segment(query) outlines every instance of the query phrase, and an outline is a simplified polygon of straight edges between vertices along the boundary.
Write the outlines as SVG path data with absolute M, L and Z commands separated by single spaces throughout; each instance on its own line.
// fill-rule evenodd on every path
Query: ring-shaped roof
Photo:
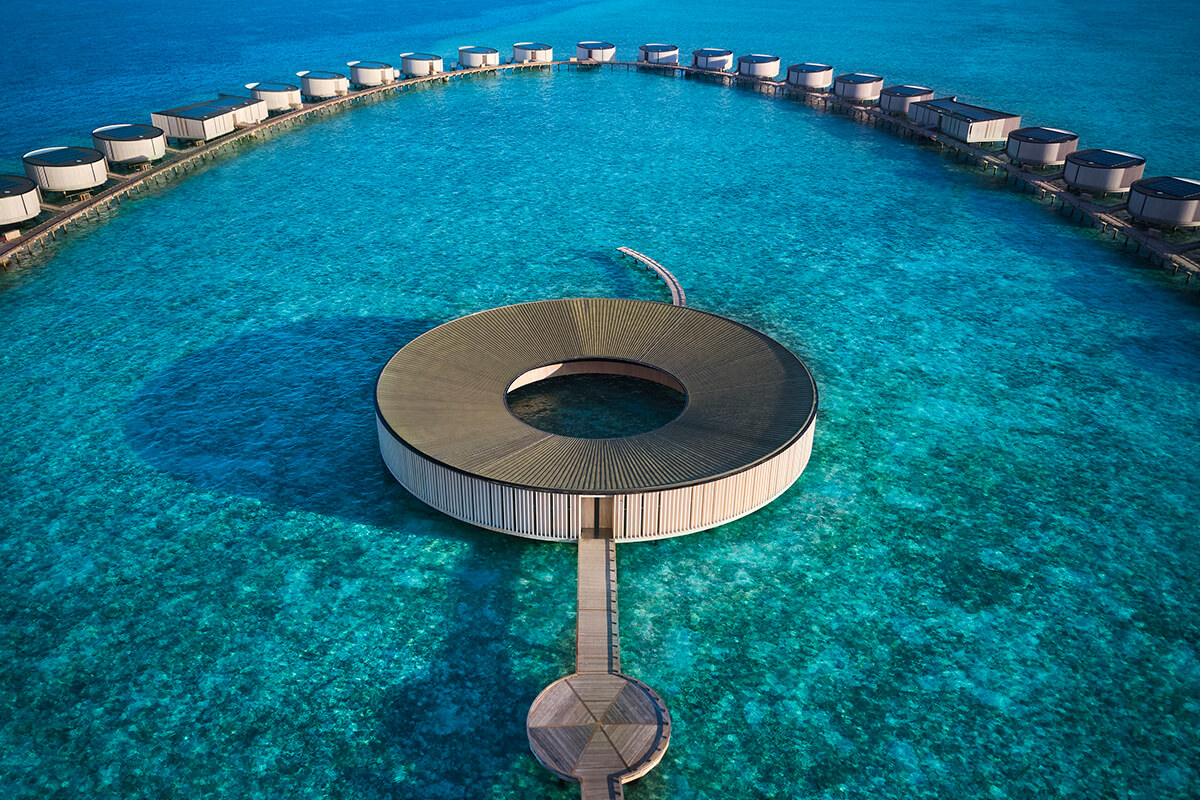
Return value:
M 620 494 L 681 487 L 715 480 L 750 468 L 776 455 L 800 438 L 814 422 L 818 395 L 811 373 L 789 349 L 764 334 L 727 318 L 690 308 L 640 300 L 589 298 L 536 301 L 483 311 L 448 322 L 417 337 L 391 357 L 377 381 L 377 416 L 396 438 L 427 458 L 461 472 L 503 484 L 563 493 Z M 647 365 L 672 375 L 687 389 L 687 405 L 679 416 L 659 429 L 629 437 L 605 439 L 568 438 L 534 428 L 513 416 L 504 401 L 509 386 L 522 374 L 542 366 L 580 360 L 615 360 Z

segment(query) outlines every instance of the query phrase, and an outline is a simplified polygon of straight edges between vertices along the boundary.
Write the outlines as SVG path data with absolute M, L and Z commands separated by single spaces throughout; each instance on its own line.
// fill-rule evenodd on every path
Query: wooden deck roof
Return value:
M 816 417 L 817 393 L 811 373 L 795 355 L 770 337 L 727 318 L 689 308 L 639 300 L 588 298 L 538 301 L 487 310 L 446 323 L 418 337 L 394 355 L 380 374 L 376 396 L 377 414 L 393 435 L 420 454 L 449 468 L 503 484 L 568 493 L 627 493 L 692 485 L 746 470 L 788 447 L 806 431 Z M 687 405 L 679 417 L 661 428 L 635 436 L 610 439 L 582 439 L 559 436 L 529 426 L 509 413 L 504 397 L 513 380 L 532 369 L 562 362 L 597 359 L 616 360 L 652 366 L 671 375 L 687 389 Z

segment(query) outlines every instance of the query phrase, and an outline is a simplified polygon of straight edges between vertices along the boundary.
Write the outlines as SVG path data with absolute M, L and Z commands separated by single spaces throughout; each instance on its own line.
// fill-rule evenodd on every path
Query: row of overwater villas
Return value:
M 437 75 L 445 70 L 442 56 L 424 53 L 404 53 L 399 70 L 384 62 L 348 61 L 350 75 L 318 71 L 299 71 L 300 86 L 281 83 L 247 83 L 252 98 L 222 95 L 216 99 L 151 114 L 151 124 L 106 125 L 92 132 L 94 147 L 53 147 L 32 151 L 23 157 L 26 177 L 0 175 L 0 225 L 17 225 L 35 218 L 41 210 L 41 191 L 71 194 L 90 191 L 106 183 L 109 165 L 138 166 L 164 158 L 168 139 L 202 143 L 264 121 L 269 115 L 302 107 L 304 99 L 319 101 L 349 94 L 352 86 L 367 89 L 389 84 L 403 77 Z M 1174 177 L 1143 178 L 1145 158 L 1118 150 L 1077 150 L 1078 136 L 1062 129 L 1020 126 L 1021 116 L 958 102 L 955 96 L 936 98 L 932 89 L 909 85 L 884 86 L 883 77 L 862 72 L 834 76 L 831 65 L 804 62 L 787 67 L 785 85 L 809 93 L 828 93 L 854 104 L 875 107 L 968 144 L 1004 143 L 1011 161 L 1025 166 L 1064 166 L 1063 180 L 1078 192 L 1129 193 L 1129 214 L 1146 222 L 1185 227 L 1200 226 L 1200 181 Z M 749 54 L 736 58 L 738 76 L 765 81 L 776 80 L 781 70 L 780 58 L 765 54 Z M 692 51 L 692 68 L 724 74 L 735 66 L 734 54 L 727 49 L 703 48 Z M 458 49 L 458 69 L 501 66 L 500 51 L 489 47 L 465 46 Z M 554 48 L 541 42 L 515 43 L 510 64 L 548 63 L 554 61 Z M 651 42 L 638 47 L 638 63 L 679 65 L 679 47 Z M 616 61 L 616 47 L 609 42 L 578 42 L 574 61 L 605 63 Z

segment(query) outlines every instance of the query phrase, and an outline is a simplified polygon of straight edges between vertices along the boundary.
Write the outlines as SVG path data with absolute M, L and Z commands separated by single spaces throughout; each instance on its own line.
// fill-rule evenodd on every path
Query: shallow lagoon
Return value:
M 812 367 L 823 393 L 813 464 L 795 487 L 767 510 L 711 533 L 620 550 L 624 664 L 665 698 L 677 727 L 667 759 L 628 793 L 631 798 L 905 796 L 1189 796 L 1197 785 L 1196 518 L 1198 301 L 1195 294 L 1030 200 L 922 148 L 802 106 L 695 82 L 607 71 L 484 80 L 408 94 L 295 130 L 122 209 L 104 226 L 70 239 L 49 263 L 5 277 L 0 313 L 14 335 L 0 357 L 5 444 L 0 450 L 0 560 L 5 572 L 3 785 L 12 797 L 92 796 L 569 797 L 524 746 L 523 710 L 542 686 L 571 669 L 574 558 L 567 548 L 492 537 L 424 509 L 388 478 L 377 458 L 370 399 L 375 374 L 391 352 L 435 323 L 498 304 L 574 294 L 667 298 L 654 277 L 615 258 L 621 243 L 651 254 L 679 276 L 693 305 L 758 326 L 792 347 Z

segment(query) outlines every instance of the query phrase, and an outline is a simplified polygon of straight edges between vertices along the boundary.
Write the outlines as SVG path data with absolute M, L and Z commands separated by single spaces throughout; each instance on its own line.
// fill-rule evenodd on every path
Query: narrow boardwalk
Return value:
M 110 172 L 109 179 L 117 183 L 91 191 L 91 196 L 67 205 L 43 204 L 43 209 L 55 213 L 53 217 L 24 232 L 20 238 L 0 244 L 0 268 L 7 268 L 46 249 L 72 226 L 78 228 L 94 218 L 103 219 L 106 211 L 132 196 L 184 177 L 189 173 L 236 148 L 311 120 L 376 99 L 386 94 L 397 93 L 423 85 L 448 82 L 481 75 L 511 73 L 558 68 L 571 62 L 550 62 L 505 64 L 465 69 L 397 80 L 389 84 L 351 91 L 342 96 L 304 103 L 302 107 L 273 116 L 260 123 L 240 126 L 232 133 L 200 145 L 183 149 L 167 147 L 167 157 L 150 168 L 125 174 Z
M 682 286 L 676 277 L 658 262 L 639 252 L 627 247 L 622 246 L 617 248 L 619 252 L 641 263 L 654 272 L 666 283 L 670 292 L 673 304 L 677 306 L 686 306 L 686 297 Z
M 1200 257 L 1195 256 L 1199 242 L 1173 243 L 1164 240 L 1160 232 L 1135 224 L 1122 205 L 1106 206 L 1072 193 L 1057 176 L 1032 173 L 1007 161 L 1000 151 L 974 147 L 950 138 L 934 129 L 917 126 L 903 117 L 890 115 L 877 107 L 856 105 L 827 92 L 809 92 L 781 81 L 681 65 L 633 62 L 566 61 L 514 63 L 463 69 L 400 80 L 381 86 L 351 91 L 343 96 L 310 103 L 205 144 L 184 150 L 169 149 L 169 158 L 154 168 L 126 175 L 109 174 L 116 184 L 95 192 L 92 197 L 66 207 L 44 206 L 57 214 L 11 242 L 0 242 L 0 268 L 5 268 L 50 247 L 59 234 L 94 217 L 103 217 L 105 210 L 134 194 L 185 175 L 191 170 L 233 148 L 308 120 L 365 102 L 388 93 L 398 93 L 420 85 L 451 82 L 478 75 L 516 73 L 541 70 L 588 70 L 621 68 L 741 86 L 774 97 L 789 98 L 823 110 L 836 110 L 863 124 L 885 128 L 904 137 L 927 142 L 1013 182 L 1082 221 L 1134 248 L 1136 253 L 1176 274 L 1184 271 L 1187 282 L 1200 273 Z
M 642 776 L 660 761 L 670 740 L 670 717 L 661 699 L 645 684 L 620 673 L 615 542 L 611 539 L 584 536 L 578 539 L 578 553 L 576 673 L 552 683 L 534 701 L 527 717 L 527 733 L 532 751 L 543 765 L 564 779 L 579 782 L 581 800 L 624 800 L 623 784 Z
M 611 539 L 580 538 L 578 545 L 577 594 L 577 626 L 576 669 L 577 673 L 620 673 L 620 667 L 615 542 Z

